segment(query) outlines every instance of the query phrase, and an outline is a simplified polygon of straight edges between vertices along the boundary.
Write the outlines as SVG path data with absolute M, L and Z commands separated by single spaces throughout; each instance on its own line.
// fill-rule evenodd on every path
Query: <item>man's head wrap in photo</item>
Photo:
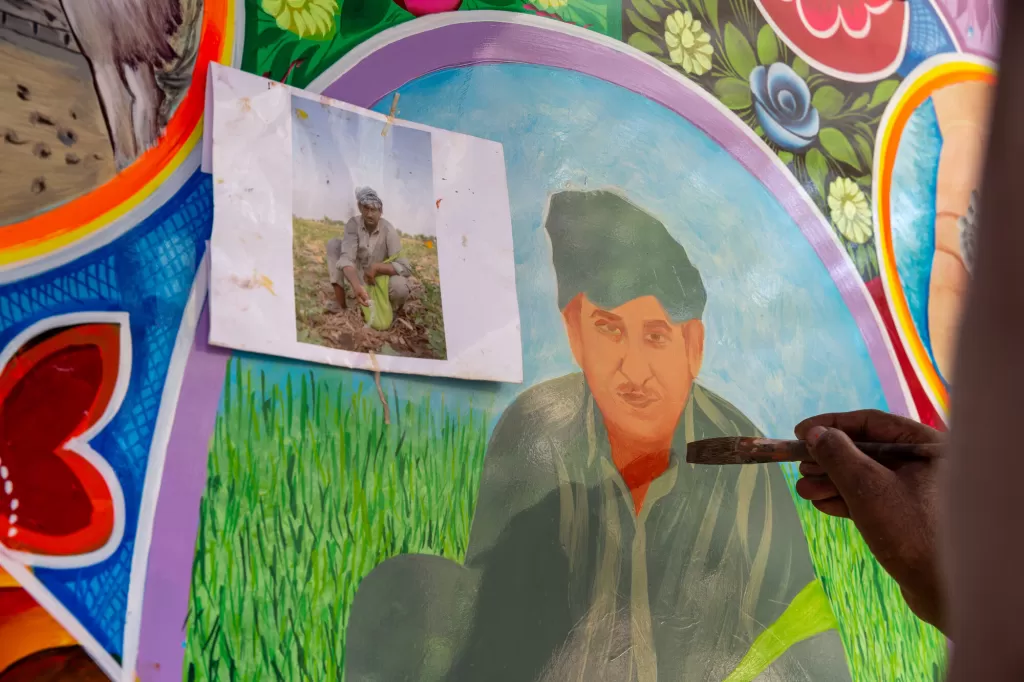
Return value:
M 357 205 L 359 205 L 382 210 L 382 203 L 378 195 L 375 190 L 369 187 L 358 188 L 356 192 Z

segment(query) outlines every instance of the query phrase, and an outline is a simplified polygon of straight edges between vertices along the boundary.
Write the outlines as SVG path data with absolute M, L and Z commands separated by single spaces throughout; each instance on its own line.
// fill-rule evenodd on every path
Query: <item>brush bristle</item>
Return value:
M 741 443 L 747 439 L 740 437 L 721 437 L 692 442 L 687 445 L 686 461 L 692 464 L 713 465 L 744 464 L 759 461 L 751 457 L 751 452 L 741 450 Z

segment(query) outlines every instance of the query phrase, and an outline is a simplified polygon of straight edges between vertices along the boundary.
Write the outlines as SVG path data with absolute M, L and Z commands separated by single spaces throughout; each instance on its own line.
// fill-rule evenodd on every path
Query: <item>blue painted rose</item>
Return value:
M 807 148 L 818 134 L 820 124 L 818 111 L 811 105 L 811 94 L 805 81 L 786 63 L 776 62 L 767 67 L 757 66 L 750 72 L 750 86 L 754 101 L 754 107 L 757 118 L 769 139 L 785 150 L 796 152 Z

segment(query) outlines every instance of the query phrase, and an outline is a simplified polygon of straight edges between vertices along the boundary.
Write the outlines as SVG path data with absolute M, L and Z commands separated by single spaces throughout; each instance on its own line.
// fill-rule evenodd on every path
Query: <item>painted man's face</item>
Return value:
M 703 354 L 704 328 L 699 319 L 674 324 L 654 296 L 639 297 L 610 310 L 599 309 L 581 294 L 568 304 L 563 312 L 573 352 L 601 412 L 610 435 L 628 439 L 636 445 L 649 444 L 654 448 L 671 439 L 689 396 L 693 380 L 699 371 Z
M 364 225 L 371 230 L 375 229 L 379 223 L 382 212 L 381 208 L 359 204 L 359 210 L 364 222 Z

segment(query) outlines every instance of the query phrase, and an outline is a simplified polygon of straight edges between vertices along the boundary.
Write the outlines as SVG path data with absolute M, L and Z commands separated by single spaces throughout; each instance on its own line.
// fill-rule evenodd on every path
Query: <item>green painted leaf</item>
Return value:
M 632 9 L 627 9 L 626 14 L 630 22 L 636 29 L 645 33 L 653 38 L 661 39 L 661 36 L 652 28 Z
M 660 16 L 647 0 L 631 0 L 632 7 L 642 16 L 650 21 L 660 24 L 662 21 Z
M 719 23 L 718 6 L 719 0 L 704 0 L 704 4 L 707 18 L 715 29 L 717 32 L 719 29 Z
M 845 97 L 838 89 L 830 85 L 826 85 L 816 90 L 813 95 L 812 100 L 812 105 L 818 110 L 819 115 L 827 119 L 835 117 L 841 110 Z
M 778 40 L 771 26 L 766 24 L 760 30 L 757 37 L 757 53 L 760 63 L 764 65 L 768 65 L 778 60 Z
M 828 172 L 827 161 L 822 153 L 816 148 L 812 148 L 807 153 L 805 157 L 805 163 L 807 167 L 809 177 L 823 200 L 826 196 L 825 191 L 825 182 Z
M 341 7 L 341 17 L 340 24 L 344 33 L 349 35 L 371 30 L 384 19 L 392 5 L 391 0 L 343 0 Z
M 651 4 L 661 8 L 664 9 L 668 9 L 668 5 L 663 1 L 665 0 L 651 0 Z
M 646 53 L 654 55 L 660 55 L 664 54 L 664 50 L 657 44 L 649 36 L 644 33 L 633 33 L 628 40 L 629 45 Z
M 807 79 L 810 73 L 810 69 L 808 64 L 800 58 L 796 57 L 792 65 L 793 70 L 802 78 Z
M 787 165 L 793 161 L 794 157 L 793 153 L 783 150 L 778 153 L 779 158 L 782 162 Z
M 853 103 L 850 108 L 851 111 L 855 111 L 860 109 L 864 107 L 867 103 L 869 99 L 869 95 L 866 93 L 862 93 Z
M 717 80 L 714 84 L 714 93 L 724 105 L 733 110 L 741 110 L 750 107 L 751 103 L 751 94 L 749 86 L 747 82 L 738 78 L 732 77 L 725 77 Z
M 724 42 L 726 55 L 732 67 L 741 78 L 748 78 L 750 73 L 756 65 L 756 59 L 752 48 L 739 29 L 733 23 L 727 23 L 724 32 Z
M 863 277 L 868 269 L 869 264 L 867 256 L 867 250 L 866 245 L 859 245 L 857 249 L 856 265 L 858 270 Z
M 819 138 L 823 147 L 830 156 L 835 160 L 847 164 L 855 169 L 860 170 L 862 167 L 858 160 L 855 152 L 849 141 L 843 133 L 835 128 L 824 128 L 819 133 Z
M 899 86 L 899 81 L 894 79 L 888 79 L 877 84 L 872 94 L 869 106 L 874 107 L 888 101 Z
M 814 579 L 794 597 L 783 613 L 755 639 L 747 653 L 732 672 L 723 682 L 746 682 L 756 678 L 791 647 L 818 634 L 839 627 L 821 581 Z
M 873 162 L 873 152 L 870 142 L 861 135 L 854 135 L 853 138 L 857 149 L 866 167 L 870 168 Z
M 760 137 L 764 137 L 764 132 L 763 128 L 759 125 L 755 125 L 754 130 L 755 134 Z
M 861 121 L 857 121 L 854 125 L 857 131 L 864 135 L 870 139 L 874 138 L 874 131 L 872 127 Z

